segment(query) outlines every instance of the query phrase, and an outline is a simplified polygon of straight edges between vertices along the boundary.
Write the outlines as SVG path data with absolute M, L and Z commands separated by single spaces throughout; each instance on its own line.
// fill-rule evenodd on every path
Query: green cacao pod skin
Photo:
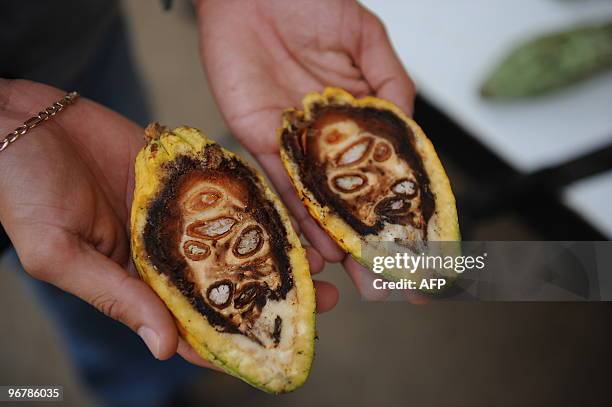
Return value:
M 521 45 L 511 52 L 490 75 L 481 88 L 481 94 L 485 97 L 503 99 L 526 97 L 546 93 L 572 84 L 585 79 L 605 70 L 612 69 L 612 21 L 608 23 L 577 27 L 566 31 L 543 36 Z

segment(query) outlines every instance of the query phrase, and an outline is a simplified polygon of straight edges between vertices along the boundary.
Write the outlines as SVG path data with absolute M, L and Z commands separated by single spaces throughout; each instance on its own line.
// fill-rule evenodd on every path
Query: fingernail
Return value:
M 150 328 L 146 326 L 141 326 L 136 333 L 140 336 L 156 359 L 159 359 L 159 337 L 157 333 Z

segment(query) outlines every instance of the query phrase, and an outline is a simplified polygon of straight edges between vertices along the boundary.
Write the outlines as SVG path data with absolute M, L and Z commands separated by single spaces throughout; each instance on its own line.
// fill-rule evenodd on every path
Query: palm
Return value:
M 358 53 L 360 35 L 365 28 L 363 16 L 365 12 L 357 3 L 349 1 L 311 2 L 290 3 L 290 7 L 281 7 L 274 1 L 260 2 L 227 2 L 222 5 L 205 3 L 201 9 L 202 23 L 202 54 L 212 87 L 225 117 L 231 128 L 250 151 L 256 154 L 278 152 L 275 132 L 282 110 L 288 107 L 297 105 L 305 93 L 319 90 L 326 85 L 340 86 L 356 94 L 370 93 L 370 87 L 360 68 L 355 65 L 354 56 Z M 227 23 L 228 18 L 236 19 L 236 24 Z M 243 19 L 246 14 L 252 18 Z M 315 24 L 316 30 L 309 29 Z
M 35 230 L 39 233 L 70 233 L 73 237 L 98 249 L 102 253 L 123 264 L 127 262 L 128 246 L 125 227 L 127 218 L 129 200 L 127 196 L 130 164 L 139 147 L 139 128 L 117 115 L 88 101 L 80 101 L 52 121 L 37 129 L 12 146 L 2 158 L 2 167 L 10 169 L 11 177 L 3 180 L 3 189 L 12 199 L 3 201 L 12 207 L 2 221 L 12 226 L 20 225 L 30 233 Z M 3 123 L 21 120 L 40 106 L 41 100 L 51 102 L 60 98 L 62 93 L 52 88 L 16 82 L 12 84 L 11 112 L 3 112 Z
M 304 93 L 321 90 L 325 86 L 339 86 L 358 96 L 372 94 L 392 100 L 407 113 L 411 114 L 414 91 L 412 84 L 393 51 L 380 21 L 355 1 L 347 0 L 314 1 L 310 0 L 288 1 L 203 1 L 199 5 L 201 36 L 201 52 L 208 78 L 222 112 L 233 133 L 260 162 L 287 205 L 299 222 L 306 236 L 328 261 L 337 261 L 343 258 L 342 252 L 312 221 L 297 198 L 281 165 L 276 130 L 280 124 L 281 111 L 289 107 L 298 107 Z M 357 265 L 348 258 L 344 264 L 357 283 Z

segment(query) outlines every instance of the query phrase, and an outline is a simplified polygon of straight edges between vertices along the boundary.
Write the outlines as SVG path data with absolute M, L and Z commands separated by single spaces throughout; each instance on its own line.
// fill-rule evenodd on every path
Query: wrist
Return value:
M 51 104 L 41 110 L 37 113 L 32 115 L 24 120 L 18 127 L 6 133 L 0 133 L 0 153 L 7 149 L 12 143 L 16 142 L 19 138 L 45 122 L 51 119 L 58 114 L 71 105 L 78 99 L 79 95 L 77 92 L 70 92 Z

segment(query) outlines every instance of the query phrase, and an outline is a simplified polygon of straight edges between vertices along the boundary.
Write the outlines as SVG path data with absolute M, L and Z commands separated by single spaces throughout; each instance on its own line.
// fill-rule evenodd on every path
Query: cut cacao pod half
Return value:
M 315 300 L 313 286 L 305 253 L 283 206 L 258 173 L 237 156 L 225 150 L 196 129 L 184 127 L 171 130 L 153 123 L 145 130 L 148 142 L 136 158 L 136 184 L 131 219 L 133 260 L 140 275 L 156 292 L 174 315 L 182 335 L 198 354 L 226 371 L 268 392 L 279 393 L 293 390 L 304 382 L 311 366 L 315 332 Z
M 312 216 L 339 245 L 364 265 L 369 265 L 361 254 L 364 245 L 381 246 L 380 242 L 408 241 L 412 242 L 447 241 L 458 241 L 460 237 L 455 202 L 449 181 L 432 145 L 419 126 L 392 103 L 378 98 L 368 97 L 357 99 L 341 89 L 327 87 L 322 94 L 310 92 L 303 100 L 303 110 L 289 109 L 283 113 L 283 126 L 279 131 L 282 160 L 296 190 Z

